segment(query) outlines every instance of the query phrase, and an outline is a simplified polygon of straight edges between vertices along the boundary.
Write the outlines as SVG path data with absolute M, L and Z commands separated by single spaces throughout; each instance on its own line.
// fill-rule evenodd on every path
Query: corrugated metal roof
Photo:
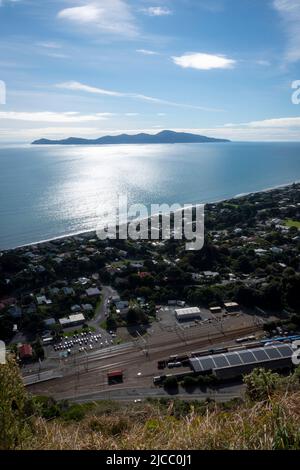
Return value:
M 222 369 L 249 364 L 259 364 L 285 358 L 291 358 L 293 354 L 292 346 L 288 344 L 283 344 L 281 345 L 273 345 L 266 347 L 252 349 L 248 349 L 213 355 L 191 358 L 190 363 L 195 372 L 207 372 L 210 370 Z
M 197 307 L 189 307 L 185 308 L 175 309 L 175 311 L 177 315 L 185 315 L 196 314 L 200 314 L 201 312 L 199 308 Z

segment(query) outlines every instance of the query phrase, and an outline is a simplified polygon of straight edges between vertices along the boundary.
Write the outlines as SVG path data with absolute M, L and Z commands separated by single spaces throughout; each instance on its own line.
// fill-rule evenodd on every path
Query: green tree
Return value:
M 25 439 L 29 436 L 31 431 L 30 424 L 26 415 L 26 407 L 28 403 L 28 397 L 21 379 L 18 366 L 13 358 L 8 358 L 7 363 L 0 365 L 0 450 L 10 450 L 21 447 Z
M 265 400 L 269 399 L 272 394 L 279 384 L 280 380 L 279 374 L 273 372 L 262 368 L 258 368 L 253 370 L 250 374 L 244 376 L 244 382 L 246 386 L 246 393 L 249 398 L 254 401 Z

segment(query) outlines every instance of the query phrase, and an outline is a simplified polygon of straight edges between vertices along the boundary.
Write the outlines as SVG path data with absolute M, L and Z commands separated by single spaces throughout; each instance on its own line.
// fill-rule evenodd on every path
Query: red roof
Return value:
M 19 347 L 19 352 L 20 358 L 25 358 L 32 357 L 32 348 L 30 344 L 23 344 L 23 345 Z
M 150 276 L 150 273 L 148 272 L 139 272 L 139 274 L 138 274 L 140 278 L 144 278 L 145 277 Z
M 122 376 L 123 374 L 123 370 L 115 370 L 117 371 L 108 372 L 107 375 L 109 377 L 113 377 Z

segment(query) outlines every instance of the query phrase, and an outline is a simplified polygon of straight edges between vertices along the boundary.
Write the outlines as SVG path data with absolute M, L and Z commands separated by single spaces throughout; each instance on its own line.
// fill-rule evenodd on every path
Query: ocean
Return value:
M 179 144 L 84 146 L 36 146 L 24 145 L 0 147 L 0 249 L 7 249 L 22 245 L 95 229 L 100 215 L 105 211 L 110 211 L 115 204 L 117 196 L 127 194 L 129 204 L 141 203 L 146 205 L 168 203 L 191 204 L 212 202 L 251 192 L 255 192 L 300 180 L 300 143 L 240 143 Z

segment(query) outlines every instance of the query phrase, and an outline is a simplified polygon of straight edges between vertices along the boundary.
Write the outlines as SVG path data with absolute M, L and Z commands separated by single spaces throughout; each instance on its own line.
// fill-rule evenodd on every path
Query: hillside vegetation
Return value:
M 23 387 L 16 364 L 11 360 L 4 366 L 0 366 L 0 449 L 193 449 L 300 449 L 300 401 L 299 372 L 298 368 L 292 375 L 283 378 L 276 374 L 262 370 L 256 370 L 245 378 L 247 393 L 244 401 L 237 400 L 224 404 L 217 404 L 212 401 L 206 402 L 187 402 L 165 399 L 147 401 L 139 404 L 121 405 L 115 402 L 103 401 L 81 405 L 64 402 L 57 403 L 51 398 L 29 396 Z

